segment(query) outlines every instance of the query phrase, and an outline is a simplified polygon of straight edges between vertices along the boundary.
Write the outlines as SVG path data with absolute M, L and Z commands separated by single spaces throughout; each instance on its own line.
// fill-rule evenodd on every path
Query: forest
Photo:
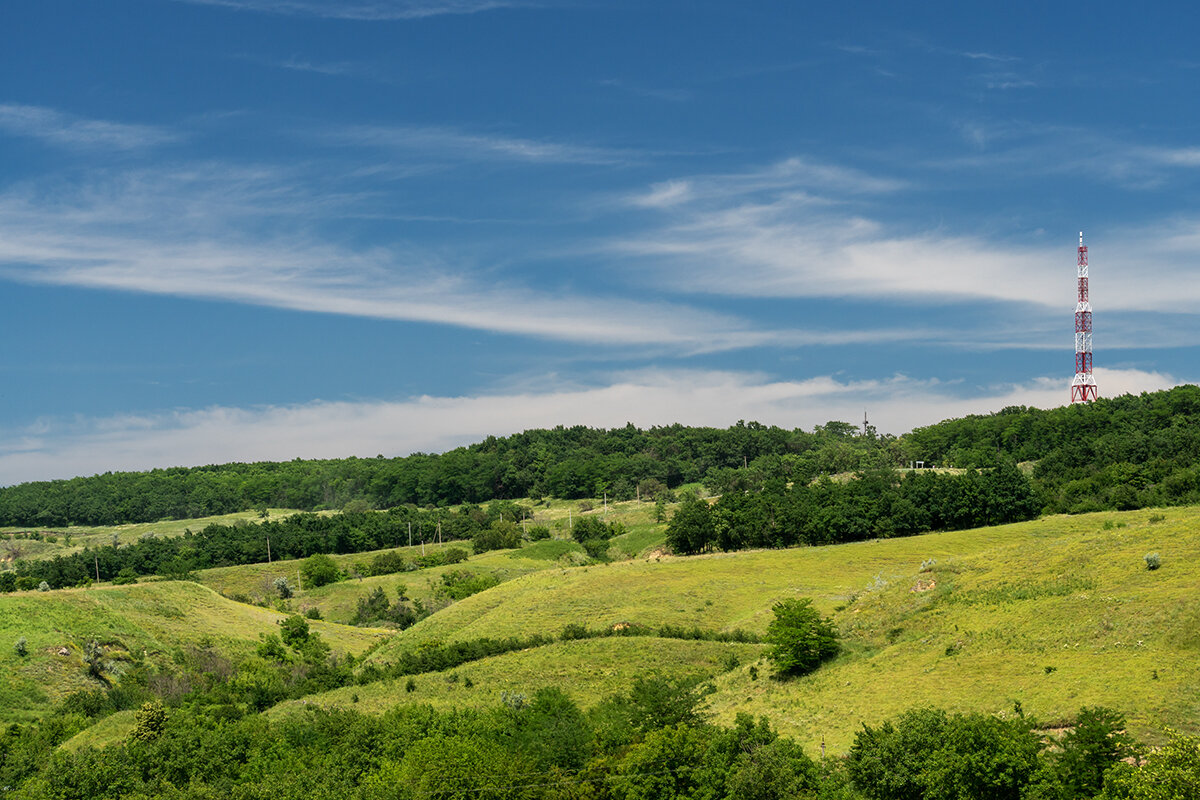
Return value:
M 334 798 L 418 800 L 672 800 L 677 797 L 716 800 L 781 800 L 795 798 L 858 800 L 1073 798 L 1191 798 L 1200 776 L 1200 750 L 1195 739 L 1175 735 L 1165 748 L 1149 752 L 1125 733 L 1122 714 L 1103 707 L 1082 707 L 1070 732 L 1054 742 L 1035 721 L 1018 712 L 1003 718 L 975 713 L 953 714 L 934 708 L 913 709 L 878 726 L 861 728 L 846 757 L 820 758 L 775 731 L 767 720 L 740 713 L 730 727 L 712 723 L 700 709 L 707 686 L 652 674 L 584 711 L 563 691 L 547 687 L 531 694 L 505 693 L 500 704 L 490 709 L 439 711 L 418 702 L 398 706 L 380 716 L 316 708 L 280 717 L 244 715 L 231 705 L 210 705 L 222 696 L 221 688 L 194 692 L 189 704 L 142 703 L 129 738 L 106 747 L 73 752 L 55 747 L 88 721 L 80 703 L 38 725 L 0 731 L 0 786 L 12 800 L 130 800 L 154 797 L 172 800 L 330 800 Z M 407 694 L 419 697 L 420 686 L 410 679 Z M 1126 761 L 1144 758 L 1140 770 Z
M 509 437 L 495 437 L 441 454 L 181 467 L 21 484 L 0 489 L 0 526 L 55 527 L 70 525 L 105 525 L 189 518 L 271 507 L 307 510 L 446 506 L 527 497 L 577 498 L 607 496 L 616 500 L 653 496 L 686 483 L 703 482 L 716 490 L 761 485 L 770 478 L 806 484 L 823 475 L 906 467 L 917 460 L 936 467 L 989 469 L 1005 461 L 1032 464 L 1032 486 L 1043 514 L 1200 503 L 1200 386 L 1181 386 L 1167 391 L 1124 396 L 1047 410 L 1019 407 L 937 423 L 894 438 L 836 420 L 806 432 L 742 421 L 726 429 L 687 427 L 679 424 L 642 430 L 631 425 L 609 430 L 578 426 L 526 431 Z

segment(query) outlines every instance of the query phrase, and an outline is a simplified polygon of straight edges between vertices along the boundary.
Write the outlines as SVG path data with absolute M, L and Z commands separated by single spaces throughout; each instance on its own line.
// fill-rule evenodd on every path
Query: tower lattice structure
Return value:
M 1098 389 L 1092 371 L 1092 308 L 1089 300 L 1088 277 L 1088 249 L 1083 243 L 1083 233 L 1080 231 L 1077 261 L 1077 286 L 1078 296 L 1075 314 L 1075 375 L 1071 387 L 1071 402 L 1089 402 L 1098 398 Z

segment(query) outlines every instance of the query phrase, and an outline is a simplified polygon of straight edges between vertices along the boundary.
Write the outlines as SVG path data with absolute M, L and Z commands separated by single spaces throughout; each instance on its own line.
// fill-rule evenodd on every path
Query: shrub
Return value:
M 1156 513 L 1151 515 L 1148 519 L 1149 524 L 1155 524 L 1163 522 L 1166 518 L 1165 515 Z
M 161 734 L 166 726 L 167 712 L 161 701 L 145 702 L 135 713 L 135 726 L 131 735 L 133 739 L 144 742 L 153 740 Z
M 17 656 L 22 657 L 27 656 L 28 652 L 27 642 L 26 638 L 23 636 L 17 639 L 14 645 L 14 649 Z
M 1144 556 L 1144 559 L 1148 569 L 1152 571 L 1160 568 L 1161 564 L 1161 560 L 1159 555 L 1156 551 L 1155 553 L 1150 553 Z
M 322 613 L 318 607 L 314 606 L 309 607 L 304 609 L 303 614 L 308 619 L 319 620 L 323 619 Z
M 813 671 L 825 660 L 837 654 L 839 650 L 838 633 L 832 621 L 820 617 L 808 598 L 793 598 L 776 603 L 773 608 L 776 617 L 769 623 L 764 641 L 772 645 L 767 655 L 780 675 L 802 675 Z
M 119 571 L 117 575 L 111 582 L 115 585 L 127 585 L 137 583 L 138 577 L 136 571 L 131 567 L 125 567 Z
M 40 582 L 37 588 L 39 592 L 46 592 L 50 591 L 50 586 L 47 581 L 44 580 Z
M 405 690 L 407 693 L 411 693 L 415 691 L 417 687 L 416 683 L 414 678 L 410 677 L 407 681 L 405 686 Z
M 526 533 L 526 537 L 530 541 L 534 542 L 549 539 L 551 535 L 549 528 L 545 526 L 532 526 Z
M 607 560 L 607 555 L 609 548 L 609 543 L 607 539 L 599 538 L 593 538 L 582 541 L 581 545 L 589 557 L 598 561 Z
M 330 556 L 323 554 L 316 554 L 304 560 L 301 566 L 301 572 L 308 585 L 312 588 L 323 586 L 340 580 L 341 574 L 336 564 Z
M 273 582 L 273 588 L 279 594 L 281 598 L 286 599 L 293 596 L 293 591 L 285 577 L 276 577 Z
M 445 565 L 452 565 L 467 560 L 469 555 L 465 549 L 452 547 L 445 550 L 443 556 Z
M 367 571 L 373 576 L 392 574 L 408 570 L 408 561 L 398 553 L 390 552 L 377 555 L 373 558 Z
M 309 624 L 304 617 L 297 615 L 292 615 L 278 623 L 281 629 L 280 634 L 282 641 L 290 647 L 297 648 L 307 641 L 310 635 Z

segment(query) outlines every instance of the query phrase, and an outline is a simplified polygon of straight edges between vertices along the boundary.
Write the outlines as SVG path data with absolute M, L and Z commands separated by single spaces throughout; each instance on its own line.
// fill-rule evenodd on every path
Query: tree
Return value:
M 281 630 L 280 635 L 285 644 L 295 649 L 299 649 L 310 636 L 308 622 L 302 615 L 292 615 L 279 622 Z
M 766 655 L 775 666 L 777 673 L 784 676 L 803 675 L 813 671 L 824 661 L 839 653 L 838 632 L 831 620 L 821 618 L 809 598 L 793 598 L 778 602 L 773 607 L 775 617 L 769 624 L 764 640 L 772 646 Z
M 714 542 L 716 535 L 716 529 L 712 513 L 708 503 L 691 495 L 685 495 L 683 501 L 670 520 L 666 532 L 667 542 L 675 552 L 682 554 L 693 554 L 701 552 Z
M 1100 797 L 1104 800 L 1197 800 L 1200 796 L 1200 738 L 1184 736 L 1168 729 L 1169 741 L 1165 746 L 1148 754 L 1139 768 L 1124 762 L 1115 764 L 1106 774 L 1104 788 Z
M 304 560 L 301 566 L 301 572 L 307 585 L 312 588 L 323 586 L 338 581 L 342 576 L 336 564 L 330 556 L 323 554 L 316 554 Z
M 134 740 L 148 742 L 158 737 L 164 730 L 167 720 L 167 712 L 163 704 L 161 700 L 143 703 L 135 714 L 135 726 L 131 735 Z
M 1061 783 L 1076 797 L 1092 797 L 1100 792 L 1104 784 L 1104 773 L 1112 766 L 1133 754 L 1133 740 L 1124 729 L 1126 724 L 1123 715 L 1113 710 L 1102 707 L 1085 707 L 1080 710 L 1075 727 L 1066 733 L 1061 740 L 1057 765 Z

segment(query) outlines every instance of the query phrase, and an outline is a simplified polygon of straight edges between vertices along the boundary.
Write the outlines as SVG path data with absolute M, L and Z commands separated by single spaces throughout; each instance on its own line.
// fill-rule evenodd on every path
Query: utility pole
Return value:
M 412 545 L 412 524 L 410 520 L 408 523 L 408 545 L 411 549 Z
M 268 560 L 268 564 L 272 562 L 271 553 L 269 535 L 266 535 L 266 544 Z
M 94 556 L 95 562 L 96 583 L 100 582 L 100 576 L 98 564 L 98 556 Z

